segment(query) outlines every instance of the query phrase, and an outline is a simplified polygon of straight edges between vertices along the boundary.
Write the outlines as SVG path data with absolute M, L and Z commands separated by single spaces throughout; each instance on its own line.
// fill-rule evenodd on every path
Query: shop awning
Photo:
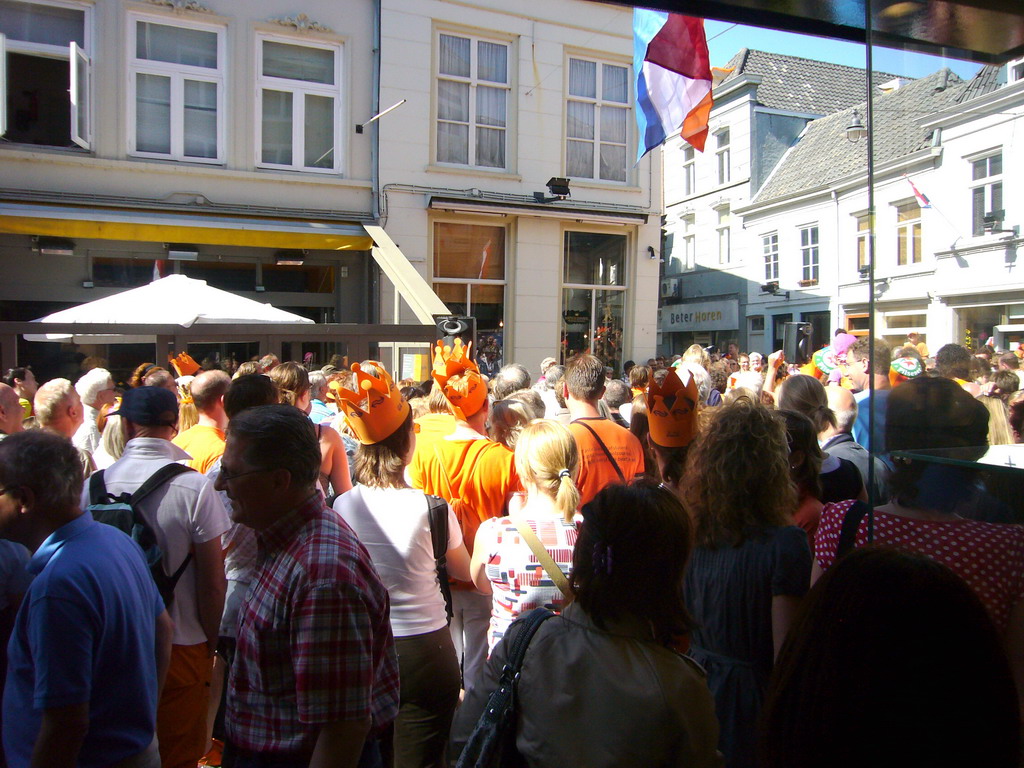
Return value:
M 227 245 L 270 248 L 341 250 L 370 250 L 373 241 L 360 223 L 286 220 L 236 216 L 210 216 L 199 213 L 189 214 L 52 206 L 14 203 L 0 203 L 0 233 L 87 239 Z
M 174 213 L 42 205 L 26 203 L 0 203 L 0 233 L 80 239 L 178 243 L 288 249 L 371 251 L 373 258 L 413 311 L 420 323 L 433 326 L 433 314 L 448 314 L 449 310 L 383 229 L 372 224 L 236 216 Z

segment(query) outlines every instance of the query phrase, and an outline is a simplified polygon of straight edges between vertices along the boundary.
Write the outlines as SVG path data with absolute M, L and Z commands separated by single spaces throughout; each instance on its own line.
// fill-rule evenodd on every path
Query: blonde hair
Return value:
M 491 407 L 488 430 L 488 435 L 491 439 L 504 445 L 514 451 L 523 428 L 529 424 L 533 417 L 530 407 L 518 400 L 505 399 L 497 401 Z
M 535 487 L 541 492 L 553 499 L 565 522 L 571 522 L 579 506 L 580 495 L 575 482 L 579 472 L 579 454 L 576 442 L 568 428 L 557 422 L 546 420 L 534 420 L 522 429 L 515 448 L 515 466 L 521 480 Z
M 693 344 L 686 349 L 682 357 L 683 362 L 688 362 L 697 363 L 706 370 L 710 370 L 711 361 L 708 352 L 698 344 Z
M 976 398 L 987 410 L 989 415 L 988 424 L 988 439 L 989 445 L 1010 445 L 1014 444 L 1013 432 L 1009 420 L 1009 409 L 1002 399 L 996 396 L 981 395 Z
M 111 458 L 115 460 L 120 459 L 123 454 L 125 443 L 125 436 L 120 415 L 115 414 L 106 417 L 106 422 L 102 431 L 101 439 L 100 443 L 102 447 Z
M 280 395 L 280 402 L 295 406 L 302 395 L 309 391 L 310 387 L 308 373 L 301 365 L 295 362 L 285 362 L 273 367 L 267 374 L 278 387 Z

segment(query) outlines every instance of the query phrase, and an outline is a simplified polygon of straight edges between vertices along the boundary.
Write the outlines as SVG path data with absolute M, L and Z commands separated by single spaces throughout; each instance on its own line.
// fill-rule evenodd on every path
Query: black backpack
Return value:
M 452 598 L 448 572 L 446 555 L 448 547 L 448 502 L 443 498 L 427 494 L 428 510 L 428 519 L 431 535 L 433 555 L 435 562 L 435 567 L 441 592 L 445 602 L 446 616 L 449 626 L 453 617 Z
M 131 537 L 142 549 L 148 566 L 165 606 L 169 609 L 173 601 L 175 586 L 192 559 L 191 551 L 172 575 L 167 575 L 164 568 L 164 554 L 160 548 L 154 530 L 138 510 L 138 504 L 147 496 L 172 478 L 195 470 L 180 464 L 172 463 L 162 467 L 149 478 L 133 493 L 125 493 L 115 496 L 107 492 L 102 470 L 93 473 L 89 480 L 89 504 L 87 508 L 94 520 L 117 528 Z

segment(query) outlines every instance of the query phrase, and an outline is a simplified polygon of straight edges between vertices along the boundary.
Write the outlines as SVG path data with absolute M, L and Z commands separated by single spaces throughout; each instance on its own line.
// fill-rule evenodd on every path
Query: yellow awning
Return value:
M 19 204 L 0 204 L 0 233 L 85 239 L 224 245 L 270 248 L 336 250 L 370 250 L 374 243 L 361 224 L 241 217 L 172 214 Z

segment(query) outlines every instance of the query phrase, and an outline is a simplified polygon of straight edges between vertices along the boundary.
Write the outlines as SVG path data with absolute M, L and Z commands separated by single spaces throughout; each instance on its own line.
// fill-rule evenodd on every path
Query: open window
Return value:
M 55 147 L 80 146 L 89 150 L 91 143 L 89 28 L 86 9 L 68 4 L 0 0 L 0 133 L 8 142 Z

